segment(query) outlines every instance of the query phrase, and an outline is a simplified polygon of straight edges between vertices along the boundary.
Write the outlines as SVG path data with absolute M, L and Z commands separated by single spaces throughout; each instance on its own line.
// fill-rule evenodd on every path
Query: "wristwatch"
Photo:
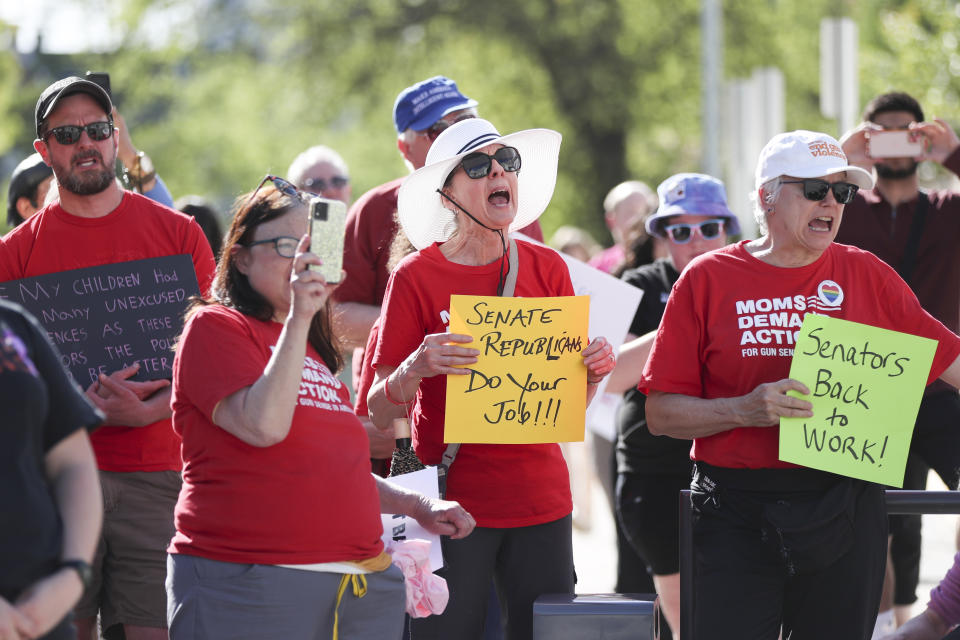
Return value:
M 128 180 L 131 185 L 137 187 L 138 192 L 142 192 L 143 185 L 153 180 L 156 176 L 156 172 L 152 161 L 149 156 L 142 151 L 138 151 L 132 167 L 127 170 Z
M 59 567 L 60 569 L 67 568 L 74 569 L 80 578 L 84 591 L 88 589 L 92 581 L 93 573 L 91 565 L 85 561 L 78 559 L 68 559 L 60 562 Z

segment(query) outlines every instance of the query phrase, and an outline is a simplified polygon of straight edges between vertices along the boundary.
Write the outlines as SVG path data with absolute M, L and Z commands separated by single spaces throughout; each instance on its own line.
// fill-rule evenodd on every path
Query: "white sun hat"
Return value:
M 849 164 L 847 158 L 838 142 L 828 134 L 804 130 L 798 130 L 775 135 L 761 151 L 756 170 L 755 185 L 757 189 L 770 180 L 782 176 L 790 176 L 798 178 L 819 178 L 845 172 L 847 181 L 867 190 L 874 188 L 874 180 L 872 174 L 861 168 Z
M 480 148 L 493 144 L 516 147 L 521 159 L 516 198 L 517 213 L 508 230 L 515 231 L 532 223 L 544 212 L 552 197 L 556 180 L 561 134 L 550 129 L 530 129 L 502 136 L 489 121 L 472 117 L 450 126 L 439 135 L 428 152 L 425 166 L 408 176 L 401 185 L 398 196 L 398 217 L 404 232 L 410 241 L 418 250 L 449 239 L 456 229 L 454 212 L 446 206 L 438 190 L 442 188 L 448 176 L 466 155 Z

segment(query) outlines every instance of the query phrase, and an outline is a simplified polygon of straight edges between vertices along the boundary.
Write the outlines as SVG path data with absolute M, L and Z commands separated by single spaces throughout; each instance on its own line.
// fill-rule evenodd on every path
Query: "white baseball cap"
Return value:
M 765 183 L 780 176 L 790 176 L 800 178 L 817 178 L 845 172 L 847 181 L 857 185 L 863 189 L 872 189 L 875 182 L 871 173 L 861 168 L 849 164 L 845 155 L 837 140 L 827 134 L 804 130 L 797 130 L 774 136 L 761 151 L 756 169 L 755 188 L 759 189 Z

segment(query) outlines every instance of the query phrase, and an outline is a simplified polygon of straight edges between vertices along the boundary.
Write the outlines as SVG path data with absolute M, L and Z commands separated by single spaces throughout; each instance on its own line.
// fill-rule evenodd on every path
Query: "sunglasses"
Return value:
M 521 158 L 518 150 L 513 147 L 500 147 L 492 156 L 481 152 L 476 152 L 468 154 L 461 160 L 460 165 L 471 179 L 480 179 L 489 175 L 493 160 L 497 161 L 504 171 L 517 172 L 521 169 Z
M 250 195 L 245 203 L 243 208 L 247 207 L 266 182 L 271 181 L 279 192 L 289 197 L 295 198 L 304 204 L 309 204 L 310 200 L 315 197 L 314 194 L 305 192 L 299 189 L 288 181 L 278 176 L 267 174 L 260 182 L 254 191 Z
M 60 145 L 71 145 L 77 143 L 81 136 L 83 131 L 86 131 L 91 140 L 98 141 L 102 141 L 108 139 L 112 135 L 114 128 L 112 120 L 96 122 L 81 126 L 77 125 L 67 125 L 50 129 L 43 138 L 46 142 L 52 135 Z
M 721 219 L 712 219 L 697 223 L 679 223 L 665 226 L 664 231 L 675 244 L 686 244 L 692 240 L 694 229 L 698 231 L 701 237 L 705 240 L 711 240 L 717 238 L 724 229 L 725 220 Z
M 336 189 L 340 189 L 349 184 L 349 178 L 344 176 L 334 176 L 328 180 L 321 178 L 309 178 L 303 181 L 304 189 L 318 195 L 329 188 Z
M 430 127 L 424 130 L 416 132 L 427 137 L 432 141 L 435 141 L 439 135 L 453 124 L 469 119 L 475 118 L 477 116 L 470 114 L 463 114 L 454 120 L 454 122 L 449 122 L 445 120 L 439 120 Z
M 258 245 L 272 243 L 277 254 L 284 258 L 291 258 L 295 257 L 297 248 L 299 243 L 299 239 L 285 236 L 272 238 L 251 242 L 246 245 L 248 248 Z
M 846 182 L 840 182 L 830 183 L 824 180 L 811 178 L 812 179 L 794 180 L 786 180 L 780 181 L 784 184 L 802 184 L 803 196 L 807 199 L 813 201 L 822 201 L 826 196 L 831 189 L 838 204 L 847 204 L 852 202 L 860 186 Z

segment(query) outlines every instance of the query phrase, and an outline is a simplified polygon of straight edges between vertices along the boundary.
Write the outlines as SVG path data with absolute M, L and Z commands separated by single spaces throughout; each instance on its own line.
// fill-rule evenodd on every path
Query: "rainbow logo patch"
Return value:
M 838 307 L 842 302 L 844 297 L 844 293 L 841 287 L 835 282 L 831 280 L 825 280 L 818 285 L 818 298 L 824 305 L 832 307 Z

